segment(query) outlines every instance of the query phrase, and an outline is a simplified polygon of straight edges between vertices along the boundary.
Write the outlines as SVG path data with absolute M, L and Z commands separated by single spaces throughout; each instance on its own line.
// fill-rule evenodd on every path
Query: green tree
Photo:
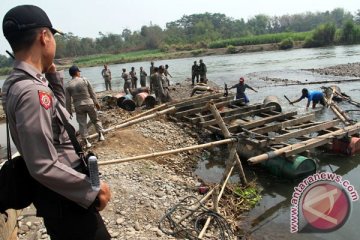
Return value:
M 360 27 L 355 25 L 353 21 L 349 20 L 343 25 L 341 33 L 341 42 L 346 44 L 350 44 L 359 43 L 360 41 Z
M 4 55 L 1 55 L 0 53 L 0 67 L 8 67 L 12 66 L 13 60 L 10 58 Z
M 267 15 L 261 14 L 260 14 L 248 20 L 247 24 L 252 33 L 256 34 L 256 35 L 269 33 L 270 32 L 271 24 L 270 19 Z
M 145 26 L 142 27 L 140 33 L 142 37 L 143 35 L 145 42 L 145 47 L 148 49 L 155 49 L 159 48 L 162 43 L 164 36 L 163 31 L 160 26 L 154 25 L 149 27 Z
M 334 23 L 326 23 L 328 24 L 323 24 L 319 26 L 314 30 L 313 34 L 310 38 L 306 40 L 305 45 L 305 47 L 318 47 L 330 45 L 334 43 L 336 28 Z

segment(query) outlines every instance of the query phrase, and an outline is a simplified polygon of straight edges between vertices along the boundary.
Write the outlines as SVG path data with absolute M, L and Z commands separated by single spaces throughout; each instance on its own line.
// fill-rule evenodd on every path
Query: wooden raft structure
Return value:
M 172 115 L 175 119 L 186 121 L 218 135 L 224 136 L 222 131 L 213 115 L 206 104 L 210 101 L 214 104 L 219 111 L 222 119 L 226 123 L 227 128 L 231 135 L 239 138 L 239 144 L 244 144 L 252 146 L 259 151 L 257 154 L 249 157 L 248 162 L 252 164 L 259 163 L 278 156 L 282 156 L 288 158 L 297 154 L 331 143 L 334 138 L 340 138 L 353 135 L 359 133 L 360 127 L 360 123 L 348 124 L 344 127 L 340 125 L 343 119 L 339 119 L 324 121 L 315 121 L 315 111 L 304 115 L 298 115 L 296 111 L 292 111 L 283 113 L 276 110 L 276 107 L 270 104 L 262 104 L 260 103 L 245 105 L 242 100 L 234 100 L 233 96 L 224 97 L 223 94 L 209 94 L 171 104 L 177 109 Z

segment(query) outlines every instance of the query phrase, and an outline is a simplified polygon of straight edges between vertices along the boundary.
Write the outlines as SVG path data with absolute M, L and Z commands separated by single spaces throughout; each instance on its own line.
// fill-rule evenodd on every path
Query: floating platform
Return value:
M 238 147 L 238 151 L 239 155 L 248 159 L 248 164 L 255 164 L 264 162 L 270 159 L 273 161 L 278 158 L 294 163 L 299 154 L 306 156 L 308 151 L 315 148 L 331 144 L 336 139 L 340 139 L 354 135 L 358 135 L 360 128 L 360 123 L 343 126 L 340 119 L 324 121 L 316 121 L 314 112 L 303 115 L 298 115 L 297 111 L 282 112 L 277 100 L 273 97 L 268 98 L 262 103 L 251 104 L 247 105 L 240 99 L 235 101 L 233 96 L 223 96 L 223 94 L 207 94 L 172 104 L 176 109 L 172 116 L 179 120 L 186 121 L 212 133 L 223 136 L 223 132 L 217 121 L 207 106 L 208 101 L 212 101 L 220 113 L 221 117 L 232 136 L 239 138 Z M 314 165 L 308 161 L 300 170 L 311 173 L 314 172 Z M 296 176 L 295 169 L 292 174 L 286 173 L 287 176 Z

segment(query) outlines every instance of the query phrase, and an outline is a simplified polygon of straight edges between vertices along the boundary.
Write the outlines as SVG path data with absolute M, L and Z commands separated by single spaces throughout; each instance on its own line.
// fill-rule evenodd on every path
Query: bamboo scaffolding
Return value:
M 133 119 L 134 120 L 126 121 L 120 124 L 109 128 L 104 130 L 104 133 L 121 128 L 127 127 L 134 124 L 151 119 L 161 115 L 175 111 L 175 107 L 172 107 L 159 111 L 149 115 Z M 88 137 L 90 139 L 94 138 L 98 136 L 97 132 L 96 134 L 93 134 Z
M 214 147 L 215 146 L 232 143 L 237 141 L 237 139 L 233 138 L 229 138 L 227 139 L 221 140 L 208 143 L 204 144 L 196 145 L 191 146 L 177 149 L 170 150 L 159 152 L 142 155 L 139 156 L 129 157 L 121 159 L 117 159 L 108 161 L 98 162 L 98 165 L 105 165 L 121 163 L 134 161 L 139 160 L 156 157 L 166 155 L 173 154 L 186 151 L 204 148 Z
M 208 103 L 208 107 L 213 114 L 215 119 L 217 120 L 217 124 L 218 124 L 220 128 L 223 133 L 224 137 L 228 139 L 231 138 L 231 134 L 226 126 L 224 121 L 222 119 L 219 112 L 216 107 L 214 103 L 210 102 Z M 235 155 L 235 159 L 238 165 L 240 172 L 240 177 L 244 185 L 247 185 L 247 182 L 240 159 L 237 153 Z
M 331 141 L 335 137 L 339 137 L 343 136 L 347 134 L 351 135 L 359 132 L 360 127 L 360 123 L 356 123 L 358 124 L 351 125 L 333 132 L 318 136 L 302 142 L 298 143 L 282 148 L 269 152 L 254 157 L 248 158 L 248 162 L 252 164 L 256 164 L 286 153 L 286 156 L 292 155 L 309 149 L 326 144 L 326 143 Z
M 17 223 L 17 219 L 19 216 L 21 212 L 13 209 L 10 209 L 5 212 L 9 215 L 0 214 L 0 239 L 3 240 L 16 240 L 17 238 L 17 229 L 18 231 Z

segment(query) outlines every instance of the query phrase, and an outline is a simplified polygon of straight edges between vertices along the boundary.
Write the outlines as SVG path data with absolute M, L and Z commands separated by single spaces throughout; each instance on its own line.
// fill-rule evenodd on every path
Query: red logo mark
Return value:
M 52 106 L 52 98 L 50 94 L 46 92 L 40 91 L 38 91 L 39 99 L 41 105 L 47 110 Z
M 350 202 L 348 196 L 345 191 L 341 188 L 330 183 L 323 183 L 315 186 L 309 189 L 306 193 L 303 199 L 302 208 L 303 213 L 304 217 L 309 224 L 316 229 L 328 232 L 335 230 L 343 225 L 346 221 L 349 215 L 350 211 Z

